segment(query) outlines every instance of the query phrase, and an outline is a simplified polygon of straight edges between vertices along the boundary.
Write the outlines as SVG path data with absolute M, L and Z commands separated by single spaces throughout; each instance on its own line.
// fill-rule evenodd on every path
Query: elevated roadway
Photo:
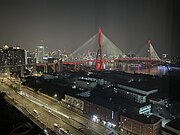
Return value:
M 100 134 L 101 135 L 105 135 L 109 134 L 113 131 L 109 129 L 92 121 L 92 120 L 87 118 L 82 115 L 72 111 L 65 107 L 59 102 L 53 98 L 50 97 L 39 92 L 35 92 L 30 88 L 22 86 L 18 81 L 14 80 L 13 82 L 10 80 L 6 79 L 6 82 L 5 80 L 3 84 L 1 80 L 1 84 L 0 89 L 6 91 L 9 97 L 13 98 L 13 101 L 16 101 L 19 107 L 27 108 L 25 109 L 38 120 L 40 121 L 49 128 L 53 130 L 55 130 L 53 124 L 56 123 L 60 126 L 59 127 L 63 128 L 66 130 L 68 129 L 73 135 L 75 134 L 79 135 L 83 134 L 92 135 L 96 135 Z M 16 90 L 9 88 L 9 86 L 13 86 Z M 33 110 L 37 110 L 38 114 L 34 113 Z M 84 129 L 82 130 L 84 131 L 77 130 L 80 128 Z
M 66 130 L 68 129 L 74 135 L 83 135 L 83 133 L 82 133 L 76 129 L 68 123 L 63 119 L 57 115 L 54 114 L 47 110 L 42 107 L 41 107 L 36 103 L 31 101 L 27 98 L 15 91 L 6 85 L 5 85 L 1 83 L 0 87 L 0 91 L 6 92 L 7 96 L 6 95 L 6 100 L 16 107 L 17 108 L 33 121 L 42 128 L 48 128 L 52 130 L 53 131 L 55 131 L 54 127 L 54 123 L 57 123 Z M 30 96 L 26 94 L 27 97 Z

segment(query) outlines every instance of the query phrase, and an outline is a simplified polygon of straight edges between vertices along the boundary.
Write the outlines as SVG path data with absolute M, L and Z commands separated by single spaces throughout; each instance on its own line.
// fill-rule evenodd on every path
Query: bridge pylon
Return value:
M 102 29 L 101 28 L 98 29 L 98 50 L 97 50 L 96 60 L 98 61 L 96 62 L 96 70 L 102 70 L 103 69 L 103 61 L 102 61 L 102 45 L 101 45 L 101 40 L 102 40 Z M 98 59 L 99 59 L 99 62 Z M 100 58 L 100 59 L 99 58 Z
M 147 63 L 148 63 L 148 67 L 152 66 L 151 65 L 151 43 L 149 39 L 148 41 L 148 59 L 149 59 Z

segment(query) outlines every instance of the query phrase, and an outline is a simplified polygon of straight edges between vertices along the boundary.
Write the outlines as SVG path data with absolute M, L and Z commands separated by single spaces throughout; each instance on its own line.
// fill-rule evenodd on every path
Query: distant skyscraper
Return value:
M 35 64 L 36 62 L 35 54 L 36 53 L 32 52 L 25 50 L 25 64 Z
M 41 45 L 38 46 L 37 45 L 35 51 L 36 63 L 43 63 L 43 58 L 45 55 L 45 46 Z

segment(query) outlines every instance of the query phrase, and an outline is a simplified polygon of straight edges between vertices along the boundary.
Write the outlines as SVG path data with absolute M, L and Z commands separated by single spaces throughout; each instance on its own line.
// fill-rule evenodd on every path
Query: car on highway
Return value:
M 38 111 L 35 109 L 32 111 L 36 114 L 38 114 Z
M 67 135 L 70 135 L 70 131 L 68 130 L 63 129 L 65 128 L 59 128 L 60 130 L 61 131 Z
M 59 128 L 60 130 L 61 131 L 65 133 L 66 130 L 63 128 Z
M 69 130 L 65 130 L 66 135 L 67 134 L 71 132 Z
M 58 128 L 58 124 L 56 123 L 54 123 L 54 127 L 57 128 Z
M 82 132 L 83 132 L 83 128 L 81 127 L 79 127 L 78 130 Z

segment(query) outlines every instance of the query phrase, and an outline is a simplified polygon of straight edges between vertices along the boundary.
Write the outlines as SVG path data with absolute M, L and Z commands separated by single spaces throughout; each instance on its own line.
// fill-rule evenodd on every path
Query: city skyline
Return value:
M 141 135 L 180 134 L 180 94 L 179 90 L 180 86 L 180 49 L 178 39 L 180 34 L 179 9 L 177 0 L 86 0 L 33 0 L 29 1 L 19 0 L 2 0 L 0 4 L 0 109 L 0 117 L 3 129 L 0 129 L 0 134 L 25 134 L 34 135 L 47 134 L 52 135 L 56 134 L 91 135 L 134 134 Z
M 51 51 L 59 49 L 65 50 L 72 52 L 81 46 L 85 42 L 95 34 L 97 33 L 99 27 L 101 27 L 104 34 L 112 40 L 116 46 L 117 46 L 125 53 L 131 52 L 136 53 L 146 45 L 149 38 L 160 56 L 163 53 L 167 53 L 172 56 L 179 55 L 178 40 L 179 27 L 178 24 L 178 10 L 176 2 L 168 0 L 160 1 L 153 0 L 149 1 L 138 0 L 136 3 L 130 0 L 110 1 L 106 0 L 98 1 L 83 1 L 79 0 L 75 2 L 67 1 L 51 1 L 47 0 L 31 1 L 27 2 L 19 0 L 15 1 L 8 0 L 1 2 L 0 7 L 1 12 L 0 16 L 2 20 L 0 23 L 0 48 L 6 43 L 10 45 L 18 45 L 22 48 L 30 50 L 34 50 L 36 45 L 42 44 L 42 39 Z

